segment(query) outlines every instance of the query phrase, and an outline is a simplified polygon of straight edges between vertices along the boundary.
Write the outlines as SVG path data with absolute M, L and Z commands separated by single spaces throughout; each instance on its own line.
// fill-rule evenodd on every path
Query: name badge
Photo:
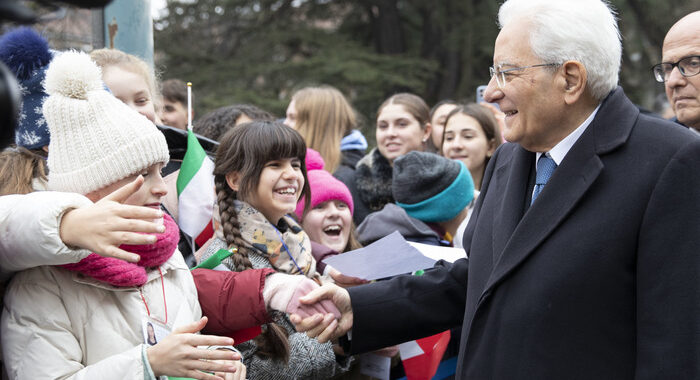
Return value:
M 171 331 L 167 326 L 145 315 L 142 320 L 142 328 L 144 341 L 147 345 L 152 346 L 156 344 L 169 335 L 170 335 Z

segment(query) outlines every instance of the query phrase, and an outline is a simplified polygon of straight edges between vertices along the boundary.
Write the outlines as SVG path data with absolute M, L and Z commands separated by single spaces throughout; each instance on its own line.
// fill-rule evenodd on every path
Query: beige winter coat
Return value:
M 138 288 L 117 288 L 57 267 L 41 266 L 16 274 L 5 294 L 1 325 L 3 355 L 10 379 L 131 379 L 138 380 L 152 378 L 148 366 L 144 361 L 142 319 L 147 313 Z M 180 253 L 176 251 L 170 259 L 161 266 L 167 306 L 167 324 L 171 329 L 200 319 L 201 312 L 193 279 Z M 151 314 L 159 320 L 166 320 L 160 273 L 157 269 L 149 271 L 147 283 L 141 288 Z

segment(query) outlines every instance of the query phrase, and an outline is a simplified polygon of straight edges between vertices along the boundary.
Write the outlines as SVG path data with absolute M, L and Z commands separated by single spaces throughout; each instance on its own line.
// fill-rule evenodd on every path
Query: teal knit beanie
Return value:
M 431 153 L 413 151 L 396 159 L 393 168 L 392 191 L 396 204 L 404 209 L 408 215 L 424 222 L 442 222 L 455 218 L 474 198 L 474 185 L 470 174 L 465 165 L 460 161 L 451 160 Z

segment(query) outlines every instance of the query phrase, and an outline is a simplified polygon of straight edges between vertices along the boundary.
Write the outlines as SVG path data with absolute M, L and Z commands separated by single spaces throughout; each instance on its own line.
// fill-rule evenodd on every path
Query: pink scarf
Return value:
M 161 266 L 170 258 L 174 252 L 179 240 L 179 227 L 169 215 L 164 214 L 165 233 L 158 234 L 156 243 L 148 245 L 121 245 L 121 249 L 140 255 L 141 259 L 136 263 L 131 263 L 115 258 L 105 257 L 92 253 L 78 263 L 62 265 L 67 270 L 79 272 L 85 275 L 117 287 L 124 287 L 141 286 L 147 282 L 146 268 Z

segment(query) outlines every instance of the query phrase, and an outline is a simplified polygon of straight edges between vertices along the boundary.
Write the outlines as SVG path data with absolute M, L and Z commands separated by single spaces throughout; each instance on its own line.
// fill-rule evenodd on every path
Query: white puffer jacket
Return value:
M 59 267 L 43 266 L 26 270 L 15 275 L 5 294 L 1 325 L 3 354 L 7 371 L 11 379 L 117 379 L 139 380 L 152 378 L 152 373 L 144 357 L 142 319 L 147 312 L 138 288 L 116 288 Z M 180 253 L 176 251 L 170 259 L 160 267 L 163 277 L 163 283 L 157 269 L 149 271 L 147 283 L 141 288 L 152 317 L 165 321 L 165 304 L 167 304 L 167 324 L 171 329 L 197 320 L 202 316 L 193 279 Z M 162 299 L 164 286 L 166 302 Z
M 71 249 L 65 246 L 59 237 L 59 226 L 62 217 L 67 210 L 93 204 L 90 200 L 84 196 L 74 193 L 67 193 L 44 191 L 40 191 L 24 195 L 9 195 L 0 197 L 0 281 L 6 281 L 15 272 L 41 265 L 57 265 L 78 262 L 89 254 L 88 250 L 78 249 Z

